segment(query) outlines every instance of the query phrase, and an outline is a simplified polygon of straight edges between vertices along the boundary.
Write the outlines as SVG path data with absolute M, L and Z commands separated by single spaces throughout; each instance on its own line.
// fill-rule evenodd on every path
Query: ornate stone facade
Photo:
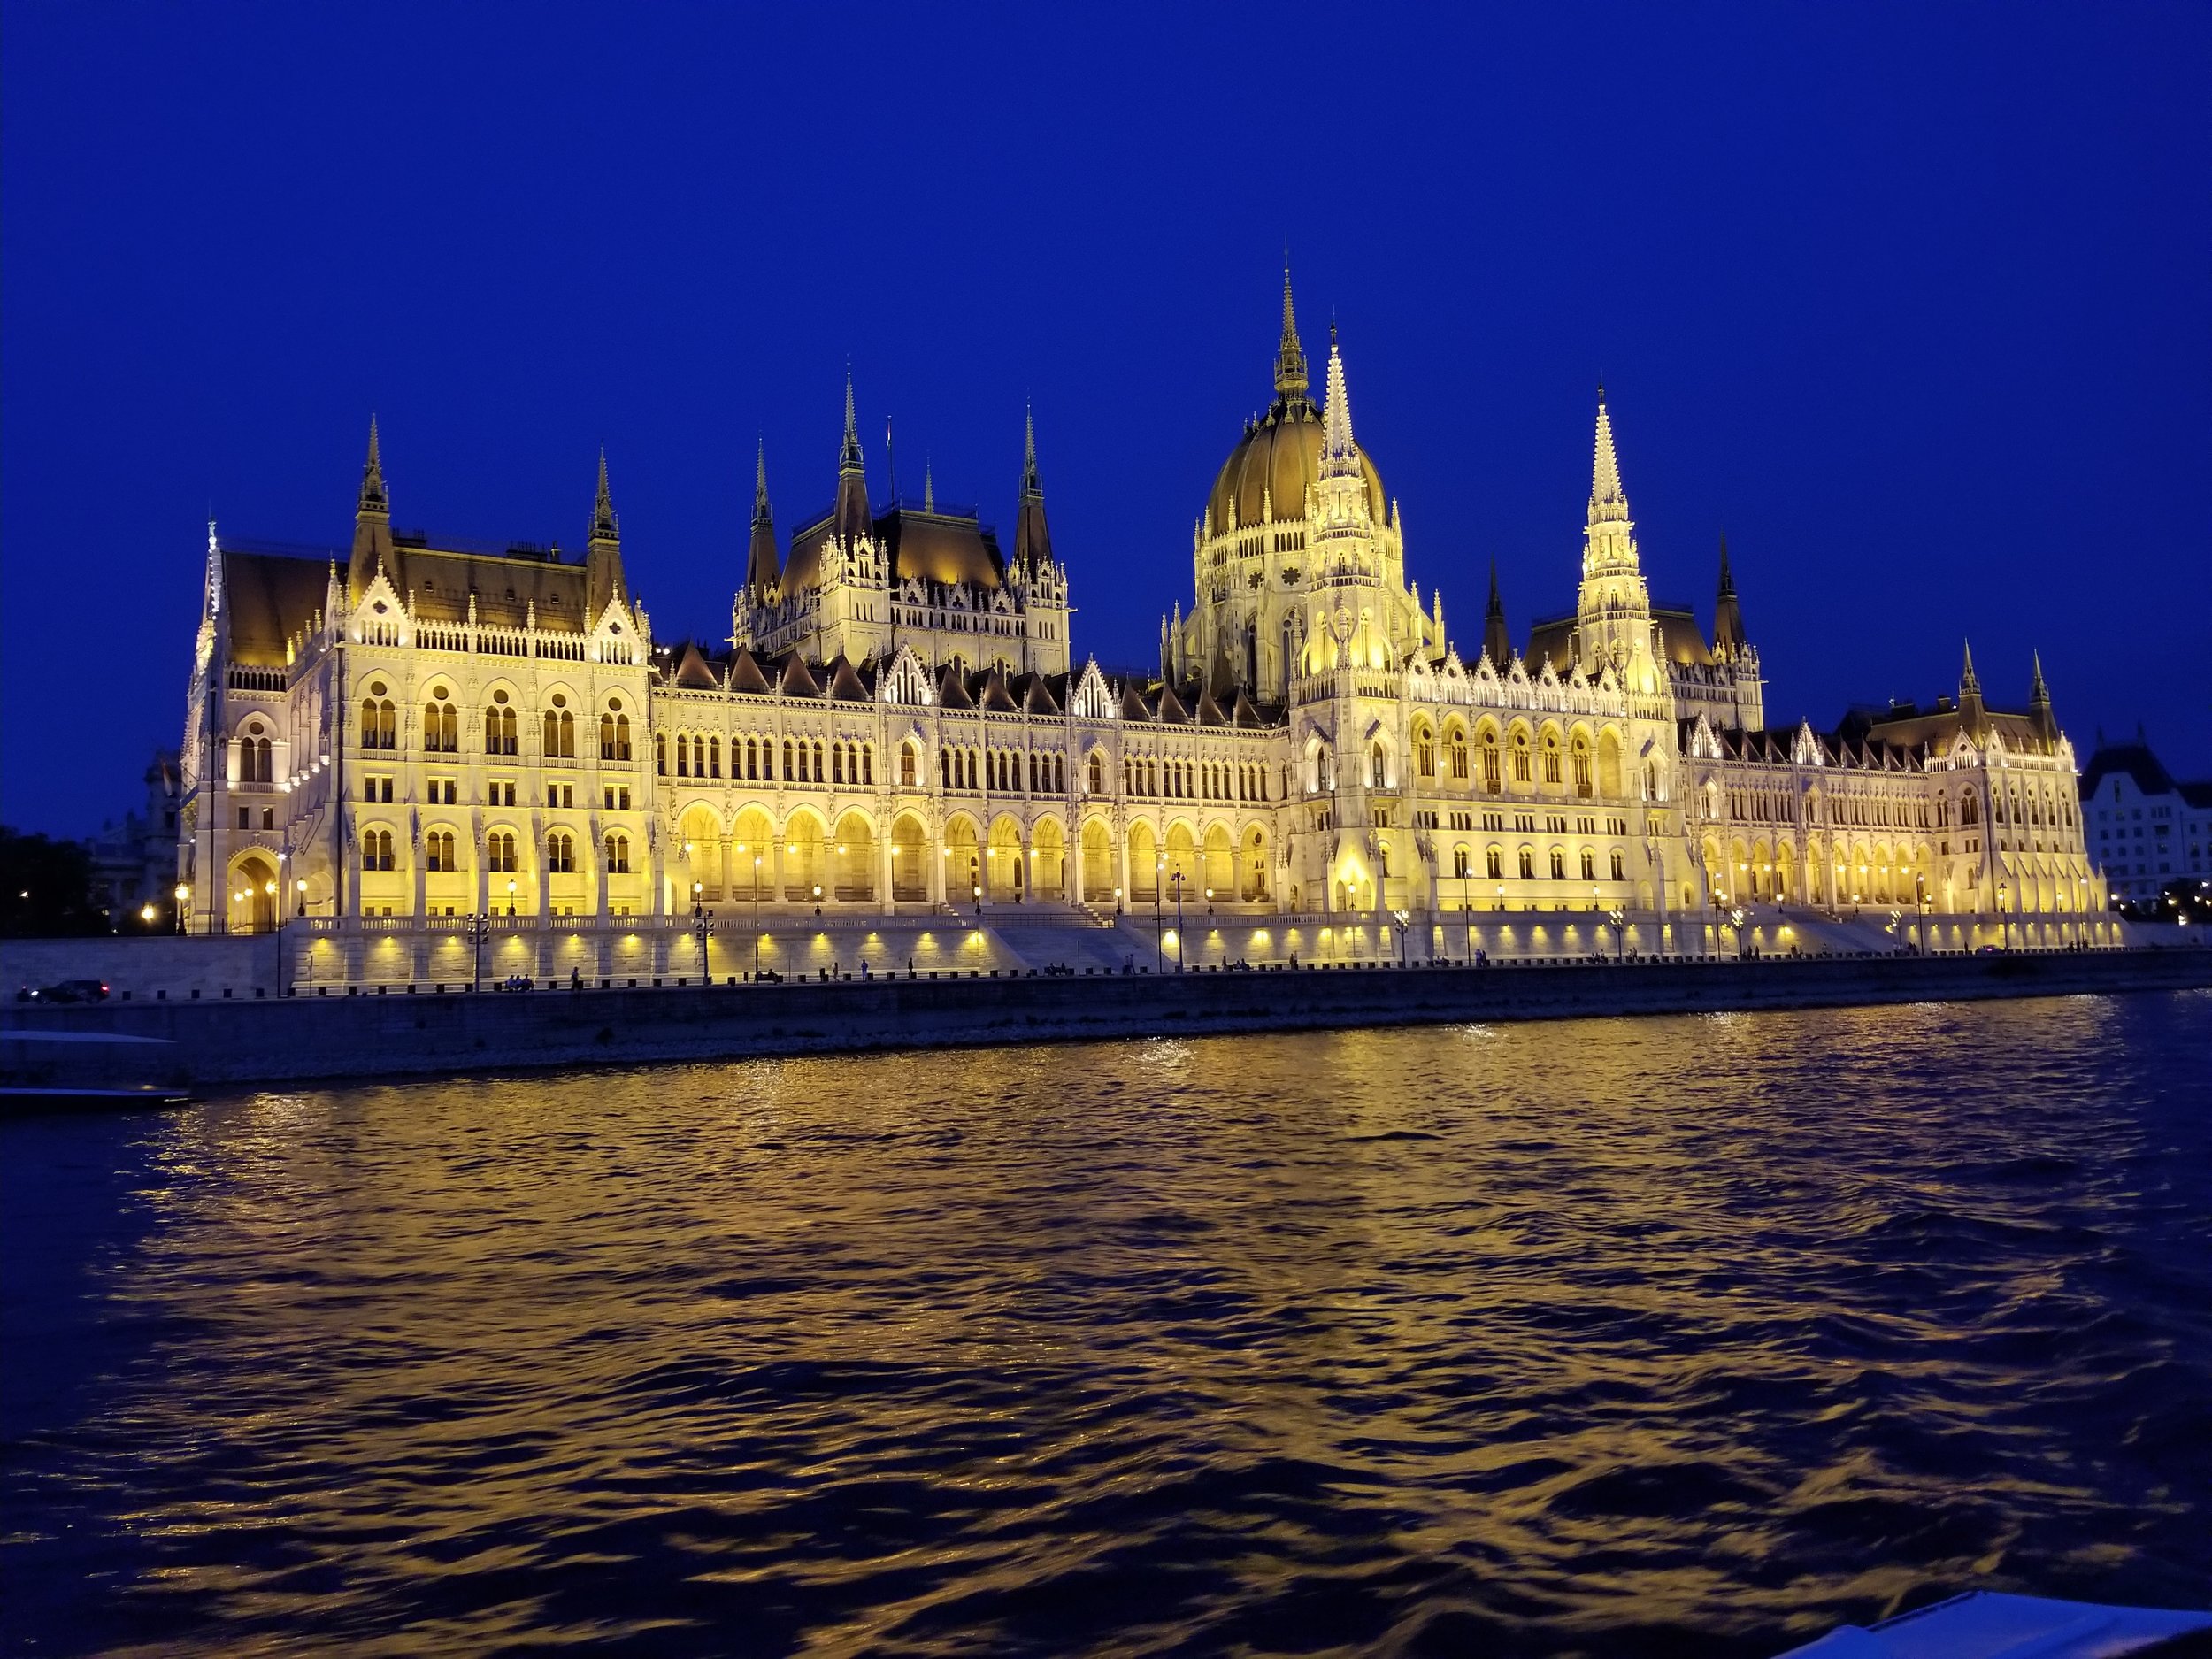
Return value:
M 468 549 L 393 530 L 374 426 L 347 553 L 209 542 L 204 608 L 188 703 L 180 865 L 195 929 L 240 931 L 303 916 L 323 928 L 435 929 L 488 916 L 565 927 L 748 906 L 856 918 L 1013 908 L 1080 927 L 1179 899 L 1222 914 L 1435 936 L 1440 920 L 1567 913 L 1662 950 L 1708 949 L 1724 924 L 1872 910 L 1926 943 L 1971 944 L 1985 920 L 2043 943 L 2101 942 L 2105 889 L 2083 846 L 2072 752 L 2038 671 L 2024 713 L 1990 710 L 1969 660 L 1956 697 L 1852 715 L 1832 731 L 1765 726 L 1763 678 L 1723 554 L 1713 631 L 1649 595 L 1608 406 L 1600 390 L 1577 603 L 1513 649 L 1494 572 L 1480 649 L 1463 658 L 1447 633 L 1442 595 L 1407 581 L 1402 519 L 1354 434 L 1344 357 L 1332 338 L 1321 405 L 1312 403 L 1287 280 L 1271 406 L 1240 438 L 1195 525 L 1194 603 L 1163 623 L 1158 673 L 1112 674 L 1071 650 L 1068 571 L 1053 549 L 1032 430 L 1010 553 L 974 510 L 872 496 L 849 384 L 834 501 L 779 546 L 763 457 L 728 641 L 657 644 L 628 581 L 603 459 L 586 549 Z

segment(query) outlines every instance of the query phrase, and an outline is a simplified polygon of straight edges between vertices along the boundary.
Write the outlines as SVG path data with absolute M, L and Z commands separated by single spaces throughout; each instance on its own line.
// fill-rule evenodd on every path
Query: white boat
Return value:
M 2085 1603 L 1987 1592 L 1971 1592 L 1866 1627 L 1844 1626 L 1778 1659 L 2117 1659 L 2117 1655 L 2196 1655 L 2212 1653 L 2212 1641 L 2179 1640 L 2212 1630 L 2212 1612 L 2193 1612 Z

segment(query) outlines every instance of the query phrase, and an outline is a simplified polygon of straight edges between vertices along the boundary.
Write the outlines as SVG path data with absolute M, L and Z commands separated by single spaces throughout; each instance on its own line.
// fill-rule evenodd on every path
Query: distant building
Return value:
M 2139 733 L 2132 741 L 2099 742 L 2080 778 L 2079 787 L 2091 856 L 2102 868 L 2114 902 L 2155 899 L 2162 885 L 2177 878 L 2212 878 L 2212 780 L 2177 782 Z
M 164 921 L 173 919 L 173 887 L 177 880 L 180 810 L 182 795 L 179 753 L 174 750 L 157 750 L 143 775 L 145 795 L 141 807 L 127 812 L 119 824 L 111 820 L 85 843 L 92 861 L 92 901 L 119 928 L 150 903 Z
M 2074 756 L 2038 664 L 2024 709 L 1992 706 L 1968 656 L 1955 695 L 1853 716 L 1832 731 L 1767 719 L 1765 674 L 1721 548 L 1712 626 L 1648 590 L 1604 391 L 1598 392 L 1586 525 L 1562 527 L 1558 576 L 1579 579 L 1572 610 L 1540 622 L 1517 651 L 1494 574 L 1476 650 L 1448 638 L 1440 585 L 1419 593 L 1397 503 L 1353 431 L 1345 361 L 1333 336 L 1316 400 L 1286 280 L 1271 404 L 1245 425 L 1193 521 L 1194 604 L 1163 618 L 1156 669 L 1112 675 L 1073 649 L 1068 569 L 1049 530 L 1033 433 L 1009 543 L 972 508 L 872 495 L 849 379 L 832 499 L 781 543 L 757 462 L 749 535 L 734 517 L 718 549 L 735 585 L 726 642 L 657 641 L 632 587 L 603 461 L 583 554 L 523 543 L 479 549 L 395 528 L 373 425 L 349 549 L 260 549 L 211 536 L 185 730 L 179 872 L 194 931 L 260 931 L 287 915 L 361 938 L 447 937 L 478 917 L 560 933 L 736 903 L 845 916 L 944 917 L 987 904 L 1070 918 L 1191 902 L 1278 924 L 1431 927 L 1442 914 L 1630 918 L 1657 950 L 1696 949 L 1731 911 L 1906 917 L 1932 948 L 1970 949 L 1986 937 L 2051 946 L 2110 942 L 2104 891 L 2083 847 Z M 1469 581 L 1476 562 L 1440 512 L 1435 568 Z

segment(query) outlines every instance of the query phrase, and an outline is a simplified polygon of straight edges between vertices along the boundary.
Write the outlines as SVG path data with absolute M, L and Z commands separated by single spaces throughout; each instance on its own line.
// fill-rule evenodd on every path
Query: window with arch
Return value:
M 1371 787 L 1380 789 L 1386 787 L 1387 771 L 1386 753 L 1383 745 L 1377 743 L 1371 747 Z
M 605 839 L 605 868 L 609 874 L 626 874 L 630 872 L 629 837 L 621 833 L 609 833 Z
M 1494 846 L 1488 849 L 1486 854 L 1486 872 L 1488 878 L 1494 880 L 1502 879 L 1504 872 L 1502 850 Z
M 1616 850 L 1610 854 L 1610 874 L 1613 880 L 1617 882 L 1624 880 L 1624 856 L 1621 851 Z
M 795 745 L 792 740 L 787 738 L 783 743 L 783 775 L 787 780 L 794 780 L 796 776 L 795 770 Z
M 1532 759 L 1526 732 L 1515 732 L 1512 740 L 1512 780 L 1518 784 L 1527 784 L 1532 781 Z
M 1447 753 L 1450 777 L 1454 781 L 1465 782 L 1470 780 L 1470 763 L 1469 749 L 1464 732 L 1455 727 L 1450 733 L 1448 740 Z
M 1554 849 L 1549 856 L 1550 876 L 1553 880 L 1563 880 L 1566 876 L 1565 854 L 1563 850 Z
M 1535 872 L 1533 850 L 1525 848 L 1520 850 L 1518 859 L 1519 878 L 1525 880 L 1533 879 Z
M 1962 826 L 1976 826 L 1979 821 L 1978 802 L 1970 792 L 1962 795 L 1960 818 Z
M 577 754 L 574 715 L 565 705 L 565 697 L 556 693 L 553 699 L 554 706 L 547 710 L 543 718 L 544 757 L 549 759 L 573 759 Z
M 1582 878 L 1586 880 L 1595 880 L 1595 856 L 1593 851 L 1584 850 L 1580 856 L 1580 866 Z
M 1560 785 L 1563 781 L 1563 764 L 1556 735 L 1547 732 L 1543 741 L 1543 760 L 1544 781 L 1548 785 Z
M 246 734 L 240 741 L 240 780 L 243 783 L 270 783 L 273 781 L 272 744 L 257 723 L 246 728 Z
M 514 709 L 507 704 L 507 692 L 494 691 L 494 702 L 485 711 L 485 754 L 513 757 L 518 754 L 518 726 Z
M 515 873 L 518 869 L 516 837 L 510 832 L 494 830 L 486 839 L 486 864 L 488 871 L 494 873 Z
M 457 753 L 459 749 L 459 726 L 457 707 L 449 700 L 446 687 L 435 686 L 424 709 L 423 747 L 426 751 L 439 753 Z
M 720 738 L 717 735 L 710 738 L 708 757 L 709 762 L 708 776 L 717 778 L 722 775 L 721 759 L 722 754 Z
M 566 831 L 556 831 L 549 834 L 547 847 L 547 870 L 555 874 L 568 874 L 575 872 L 573 837 Z
M 370 749 L 393 749 L 396 748 L 396 707 L 386 695 L 384 684 L 378 682 L 370 686 L 369 694 L 361 705 L 361 747 Z
M 626 761 L 633 759 L 630 721 L 619 698 L 611 698 L 600 721 L 600 742 L 603 759 Z
M 690 740 L 687 735 L 679 733 L 675 739 L 676 772 L 677 777 L 688 777 L 690 773 Z
M 918 757 L 915 745 L 910 741 L 900 745 L 899 781 L 902 787 L 914 787 L 918 784 Z
M 1416 729 L 1415 740 L 1417 775 L 1425 779 L 1434 778 L 1436 770 L 1436 755 L 1433 732 L 1425 722 Z
M 1586 741 L 1578 735 L 1573 747 L 1571 757 L 1575 793 L 1578 796 L 1587 798 L 1594 795 L 1594 786 L 1591 753 Z
M 657 775 L 667 776 L 667 741 L 665 733 L 655 733 L 656 769 Z
M 1471 876 L 1471 861 L 1469 849 L 1463 846 L 1455 847 L 1453 857 L 1453 873 L 1455 879 L 1464 879 Z
M 431 872 L 451 872 L 458 870 L 456 838 L 451 831 L 433 829 L 425 838 L 426 869 Z
M 363 836 L 362 868 L 366 872 L 392 872 L 396 867 L 395 842 L 392 833 L 388 829 L 371 828 Z
M 860 781 L 864 787 L 872 787 L 872 743 L 862 743 L 859 751 L 861 775 Z

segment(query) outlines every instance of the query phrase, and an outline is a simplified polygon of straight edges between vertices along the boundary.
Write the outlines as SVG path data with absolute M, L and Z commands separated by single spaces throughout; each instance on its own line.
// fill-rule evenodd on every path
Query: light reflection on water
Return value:
M 2096 1599 L 2212 1601 L 2212 1000 L 2202 995 L 1256 1037 L 797 1061 L 262 1095 L 152 1120 L 9 1125 L 10 1348 L 6 1541 L 8 1633 L 45 1653 L 111 1647 L 445 1652 L 611 1640 L 641 1652 L 1313 1651 L 1758 1654 L 1970 1581 Z

